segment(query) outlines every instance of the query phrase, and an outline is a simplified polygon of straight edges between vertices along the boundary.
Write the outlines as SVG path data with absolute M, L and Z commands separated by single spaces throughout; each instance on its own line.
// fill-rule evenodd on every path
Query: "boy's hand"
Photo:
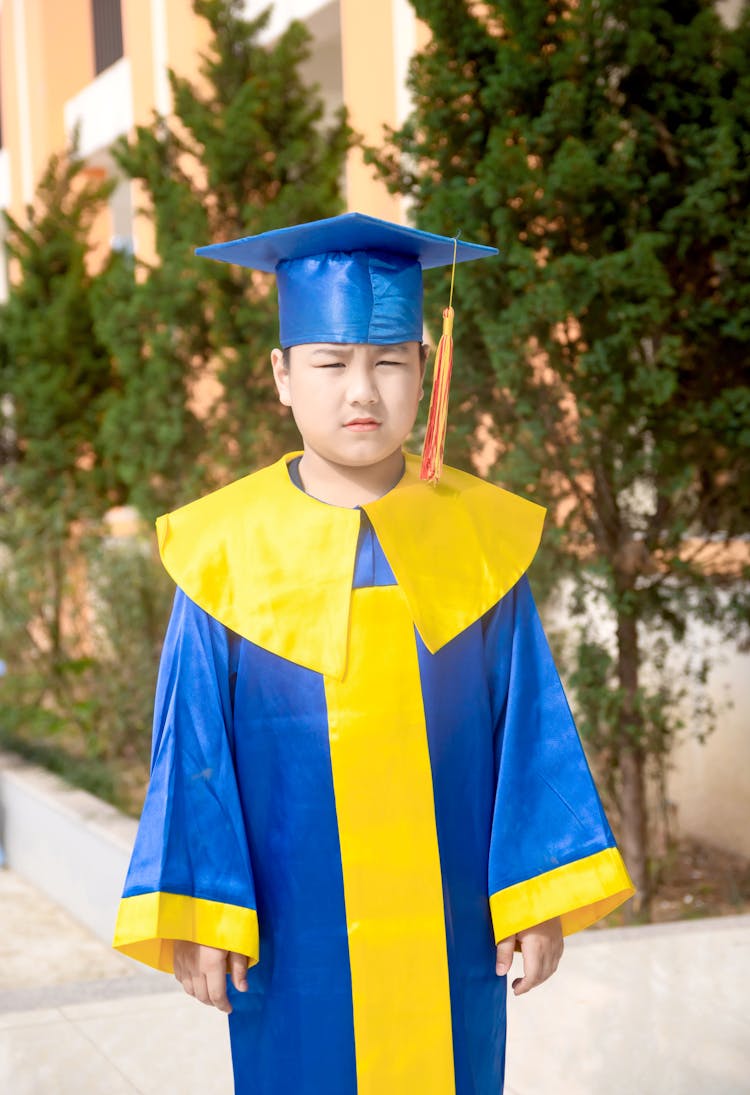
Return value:
M 229 970 L 233 986 L 239 991 L 247 991 L 247 975 L 248 960 L 247 956 L 183 940 L 174 940 L 174 974 L 186 992 L 201 1002 L 228 1014 L 232 1011 L 226 992 L 226 975 Z
M 500 977 L 510 970 L 516 943 L 522 953 L 524 976 L 513 981 L 512 986 L 515 994 L 520 995 L 541 984 L 555 972 L 563 952 L 564 945 L 560 918 L 556 917 L 547 921 L 523 930 L 499 942 L 496 951 L 496 972 Z

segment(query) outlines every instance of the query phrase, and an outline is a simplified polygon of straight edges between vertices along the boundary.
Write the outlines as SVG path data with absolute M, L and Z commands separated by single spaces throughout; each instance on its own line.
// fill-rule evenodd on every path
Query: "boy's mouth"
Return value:
M 367 416 L 366 418 L 355 418 L 345 423 L 345 428 L 352 430 L 354 432 L 358 432 L 376 429 L 381 424 L 376 420 Z

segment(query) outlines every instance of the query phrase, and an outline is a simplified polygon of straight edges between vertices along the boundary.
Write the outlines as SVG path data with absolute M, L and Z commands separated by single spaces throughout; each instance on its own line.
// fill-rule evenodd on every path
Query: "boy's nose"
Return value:
M 374 375 L 371 369 L 353 367 L 350 371 L 350 379 L 348 395 L 350 402 L 360 404 L 372 404 L 377 402 L 378 396 Z

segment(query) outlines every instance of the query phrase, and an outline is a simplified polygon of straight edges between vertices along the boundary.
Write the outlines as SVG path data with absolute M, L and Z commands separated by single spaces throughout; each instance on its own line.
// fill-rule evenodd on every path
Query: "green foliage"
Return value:
M 165 622 L 169 580 L 155 561 L 144 556 L 140 545 L 125 556 L 109 546 L 97 531 L 97 522 L 127 487 L 118 462 L 108 467 L 102 434 L 118 383 L 108 352 L 97 334 L 93 313 L 98 283 L 87 267 L 89 228 L 112 190 L 112 183 L 91 183 L 74 149 L 65 156 L 53 156 L 39 184 L 26 227 L 6 215 L 8 252 L 17 267 L 7 303 L 2 307 L 0 374 L 3 414 L 0 520 L 0 655 L 6 670 L 1 679 L 0 741 L 128 808 L 137 801 L 148 769 L 150 713 L 160 637 Z
M 137 762 L 147 768 L 151 739 L 151 721 L 159 655 L 173 597 L 173 584 L 157 557 L 151 536 L 115 538 L 100 535 L 88 537 L 81 546 L 86 561 L 91 620 L 86 636 L 94 654 L 86 668 L 85 687 L 90 707 L 90 723 L 95 753 L 104 759 Z
M 578 607 L 590 612 L 592 595 L 605 595 L 617 632 L 608 648 L 580 647 L 574 681 L 592 741 L 616 759 L 635 754 L 641 774 L 648 754 L 661 751 L 679 727 L 667 696 L 642 682 L 648 629 L 682 637 L 687 612 L 734 627 L 747 605 L 735 584 L 732 610 L 714 565 L 724 542 L 746 530 L 750 511 L 750 392 L 747 369 L 750 331 L 750 12 L 745 4 L 738 27 L 726 29 L 709 0 L 638 0 L 624 7 L 613 0 L 534 0 L 471 5 L 462 0 L 414 0 L 415 11 L 429 25 L 433 40 L 410 68 L 414 111 L 383 153 L 369 153 L 393 188 L 409 194 L 420 227 L 497 245 L 501 258 L 458 268 L 456 288 L 456 388 L 451 402 L 463 429 L 489 411 L 500 458 L 491 474 L 550 505 L 558 524 L 547 550 L 547 569 L 574 578 Z M 432 315 L 446 294 L 443 282 L 428 287 Z M 618 802 L 627 815 L 629 790 L 619 781 Z
M 112 189 L 111 184 L 87 182 L 81 162 L 73 151 L 68 156 L 52 158 L 38 186 L 35 205 L 29 208 L 26 228 L 5 213 L 7 251 L 19 274 L 0 313 L 0 390 L 4 398 L 5 423 L 2 477 L 3 510 L 19 502 L 54 511 L 53 521 L 63 528 L 70 519 L 96 507 L 102 477 L 95 442 L 111 372 L 108 354 L 95 335 L 91 309 L 92 277 L 87 268 L 87 234 L 93 219 Z
M 6 215 L 7 247 L 17 275 L 0 318 L 0 387 L 4 411 L 3 454 L 0 480 L 0 655 L 9 668 L 3 683 L 3 725 L 6 731 L 56 735 L 65 721 L 84 718 L 86 702 L 79 687 L 82 668 L 74 595 L 76 564 L 72 530 L 101 514 L 108 507 L 97 438 L 112 377 L 109 355 L 95 335 L 91 306 L 93 278 L 87 268 L 87 232 L 113 186 L 88 181 L 81 161 L 72 149 L 67 155 L 52 157 L 37 189 L 26 227 Z
M 171 600 L 172 584 L 155 556 L 149 539 L 111 539 L 92 526 L 84 536 L 60 538 L 43 523 L 33 524 L 28 511 L 18 510 L 5 533 L 5 555 L 0 561 L 0 654 L 7 668 L 0 682 L 1 696 L 0 741 L 131 811 L 139 807 L 149 768 L 151 713 L 159 650 Z
M 241 0 L 195 0 L 193 9 L 211 25 L 211 47 L 202 58 L 199 85 L 170 72 L 175 119 L 156 118 L 114 149 L 121 171 L 142 184 L 155 225 L 156 262 L 116 260 L 100 281 L 96 330 L 111 351 L 118 369 L 119 387 L 107 411 L 103 432 L 110 452 L 128 479 L 128 497 L 149 515 L 187 499 L 202 483 L 249 470 L 255 461 L 272 456 L 288 445 L 293 428 L 279 410 L 270 374 L 269 353 L 278 340 L 274 279 L 193 256 L 195 246 L 341 212 L 340 178 L 352 134 L 341 111 L 329 125 L 324 124 L 322 99 L 299 75 L 308 53 L 308 32 L 295 22 L 270 46 L 259 42 L 270 13 L 244 20 Z M 207 389 L 207 376 L 220 383 Z
M 107 347 L 113 363 L 113 382 L 105 395 L 99 436 L 101 461 L 112 500 L 131 503 L 149 518 L 187 499 L 201 480 L 200 456 L 205 444 L 205 428 L 194 412 L 190 399 L 191 383 L 194 377 L 192 337 L 197 317 L 194 301 L 181 294 L 170 295 L 166 272 L 159 266 L 145 282 L 136 280 L 132 257 L 114 254 L 94 286 L 93 301 L 97 335 Z M 172 323 L 162 320 L 155 309 L 172 307 Z

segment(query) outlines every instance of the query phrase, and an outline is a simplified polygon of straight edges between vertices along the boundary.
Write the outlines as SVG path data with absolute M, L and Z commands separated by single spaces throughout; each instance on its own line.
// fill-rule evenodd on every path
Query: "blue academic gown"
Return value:
M 163 651 L 156 703 L 152 775 L 118 918 L 116 946 L 156 967 L 171 970 L 171 939 L 184 938 L 249 954 L 248 992 L 229 990 L 233 1011 L 229 1019 L 236 1092 L 246 1095 L 407 1095 L 497 1095 L 503 1088 L 506 982 L 494 974 L 496 940 L 558 914 L 567 932 L 585 926 L 627 898 L 632 889 L 596 793 L 525 576 L 519 576 L 497 601 L 431 652 L 380 542 L 389 535 L 381 517 L 365 508 L 348 514 L 356 522 L 344 674 L 325 673 L 268 649 L 226 625 L 232 612 L 220 604 L 213 615 L 179 587 Z M 183 582 L 205 605 L 206 591 L 188 573 Z

